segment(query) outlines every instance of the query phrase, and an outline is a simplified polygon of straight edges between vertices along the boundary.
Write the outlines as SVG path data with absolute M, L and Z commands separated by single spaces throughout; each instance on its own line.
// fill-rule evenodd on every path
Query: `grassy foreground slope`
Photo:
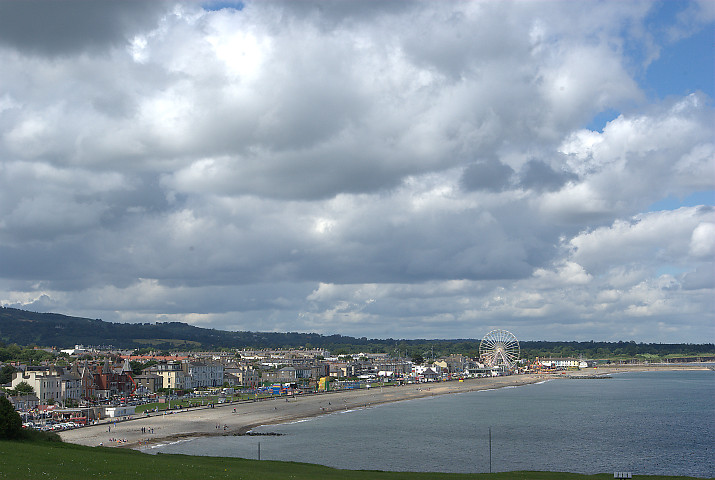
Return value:
M 90 478 L 123 479 L 142 480 L 147 479 L 176 480 L 233 479 L 256 480 L 289 479 L 381 480 L 414 479 L 505 479 L 525 480 L 596 479 L 612 479 L 614 474 L 585 475 L 549 472 L 513 472 L 489 474 L 457 474 L 363 471 L 340 470 L 316 465 L 301 463 L 251 460 L 232 458 L 177 455 L 151 455 L 126 449 L 95 447 L 84 447 L 65 443 L 0 441 L 0 479 L 41 479 L 84 480 Z M 662 479 L 684 479 L 689 477 L 639 476 L 635 478 Z

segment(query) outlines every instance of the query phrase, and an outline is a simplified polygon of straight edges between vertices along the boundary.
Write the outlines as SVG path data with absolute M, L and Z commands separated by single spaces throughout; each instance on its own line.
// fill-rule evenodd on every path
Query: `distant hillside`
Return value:
M 326 336 L 315 334 L 292 333 L 250 332 L 233 332 L 202 328 L 178 322 L 169 322 L 152 324 L 144 323 L 113 323 L 100 320 L 75 317 L 51 313 L 39 313 L 10 308 L 0 308 L 0 341 L 22 345 L 52 346 L 66 348 L 76 344 L 93 345 L 112 345 L 119 348 L 133 348 L 150 347 L 158 349 L 234 348 L 251 347 L 267 348 L 311 346 L 316 347 L 339 344 L 351 345 L 368 344 L 368 338 L 360 339 L 338 335 Z
M 314 333 L 282 333 L 242 331 L 236 332 L 202 328 L 178 322 L 131 324 L 106 322 L 98 319 L 81 318 L 51 313 L 39 313 L 10 308 L 0 308 L 0 342 L 7 344 L 47 346 L 66 348 L 79 344 L 88 345 L 112 345 L 118 348 L 127 349 L 149 347 L 158 351 L 181 350 L 203 350 L 229 348 L 271 348 L 292 347 L 323 348 L 335 353 L 388 353 L 411 357 L 418 355 L 428 359 L 432 354 L 436 357 L 453 353 L 459 353 L 476 357 L 479 353 L 479 339 L 430 340 L 422 339 L 407 340 L 358 338 L 339 335 L 326 336 Z M 630 358 L 638 356 L 645 360 L 657 360 L 648 356 L 659 357 L 678 355 L 715 355 L 715 344 L 665 344 L 626 342 L 580 342 L 520 341 L 522 358 L 557 356 L 583 356 L 587 358 L 606 358 L 615 357 Z

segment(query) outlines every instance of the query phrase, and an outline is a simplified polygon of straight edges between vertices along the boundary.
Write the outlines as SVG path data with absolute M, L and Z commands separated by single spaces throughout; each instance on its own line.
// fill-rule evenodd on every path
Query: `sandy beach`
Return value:
M 256 402 L 241 402 L 218 404 L 213 408 L 203 407 L 173 411 L 165 414 L 156 414 L 149 417 L 138 415 L 130 419 L 113 423 L 104 423 L 61 432 L 60 437 L 66 442 L 90 446 L 105 446 L 137 448 L 143 444 L 169 441 L 180 438 L 210 435 L 229 435 L 242 434 L 259 425 L 277 424 L 328 413 L 338 410 L 360 408 L 383 403 L 401 401 L 424 397 L 530 384 L 553 378 L 558 375 L 527 374 L 489 378 L 467 379 L 462 382 L 454 381 L 346 391 L 305 395 L 299 395 L 295 397 L 269 399 Z M 575 375 L 586 375 L 616 373 L 629 371 L 691 369 L 687 367 L 637 366 L 621 366 L 569 372 Z
M 146 417 L 139 415 L 129 420 L 113 423 L 104 423 L 61 432 L 62 441 L 90 446 L 106 446 L 137 447 L 144 443 L 153 443 L 181 438 L 208 435 L 231 435 L 244 433 L 259 425 L 282 423 L 345 409 L 362 408 L 366 406 L 431 396 L 528 384 L 543 380 L 549 376 L 539 375 L 515 375 L 503 377 L 468 379 L 463 382 L 456 381 L 343 391 L 290 397 L 287 402 L 285 397 L 252 402 L 241 402 L 218 404 L 213 408 L 200 407 Z

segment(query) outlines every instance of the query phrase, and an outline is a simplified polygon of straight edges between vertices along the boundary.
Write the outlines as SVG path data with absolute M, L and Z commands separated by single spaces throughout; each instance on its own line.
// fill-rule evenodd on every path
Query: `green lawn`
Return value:
M 101 447 L 84 447 L 65 443 L 0 441 L 0 479 L 44 479 L 81 480 L 95 478 L 143 480 L 147 479 L 168 480 L 240 479 L 249 480 L 296 479 L 312 480 L 316 479 L 355 480 L 440 479 L 559 480 L 612 479 L 614 474 L 584 475 L 568 473 L 540 472 L 514 472 L 491 474 L 454 474 L 339 470 L 326 467 L 302 463 L 247 460 L 243 459 L 178 455 L 150 455 L 131 450 Z M 689 477 L 638 476 L 634 478 L 661 479 L 684 479 Z
M 172 400 L 168 403 L 155 403 L 143 404 L 136 407 L 136 413 L 142 413 L 147 410 L 150 411 L 156 408 L 160 411 L 179 407 L 182 408 L 200 406 L 204 406 L 211 403 L 218 404 L 221 397 L 227 402 L 251 400 L 257 398 L 270 398 L 274 396 L 270 394 L 246 394 L 236 393 L 235 395 L 231 395 L 220 397 L 216 395 L 190 398 L 184 399 Z

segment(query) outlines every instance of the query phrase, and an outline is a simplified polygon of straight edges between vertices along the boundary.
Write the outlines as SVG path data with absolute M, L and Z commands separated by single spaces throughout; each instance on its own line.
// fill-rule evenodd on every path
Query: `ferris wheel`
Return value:
M 505 330 L 496 329 L 489 332 L 482 340 L 479 348 L 480 356 L 486 365 L 493 367 L 500 366 L 512 369 L 519 358 L 520 352 L 520 347 L 517 339 L 513 334 Z

